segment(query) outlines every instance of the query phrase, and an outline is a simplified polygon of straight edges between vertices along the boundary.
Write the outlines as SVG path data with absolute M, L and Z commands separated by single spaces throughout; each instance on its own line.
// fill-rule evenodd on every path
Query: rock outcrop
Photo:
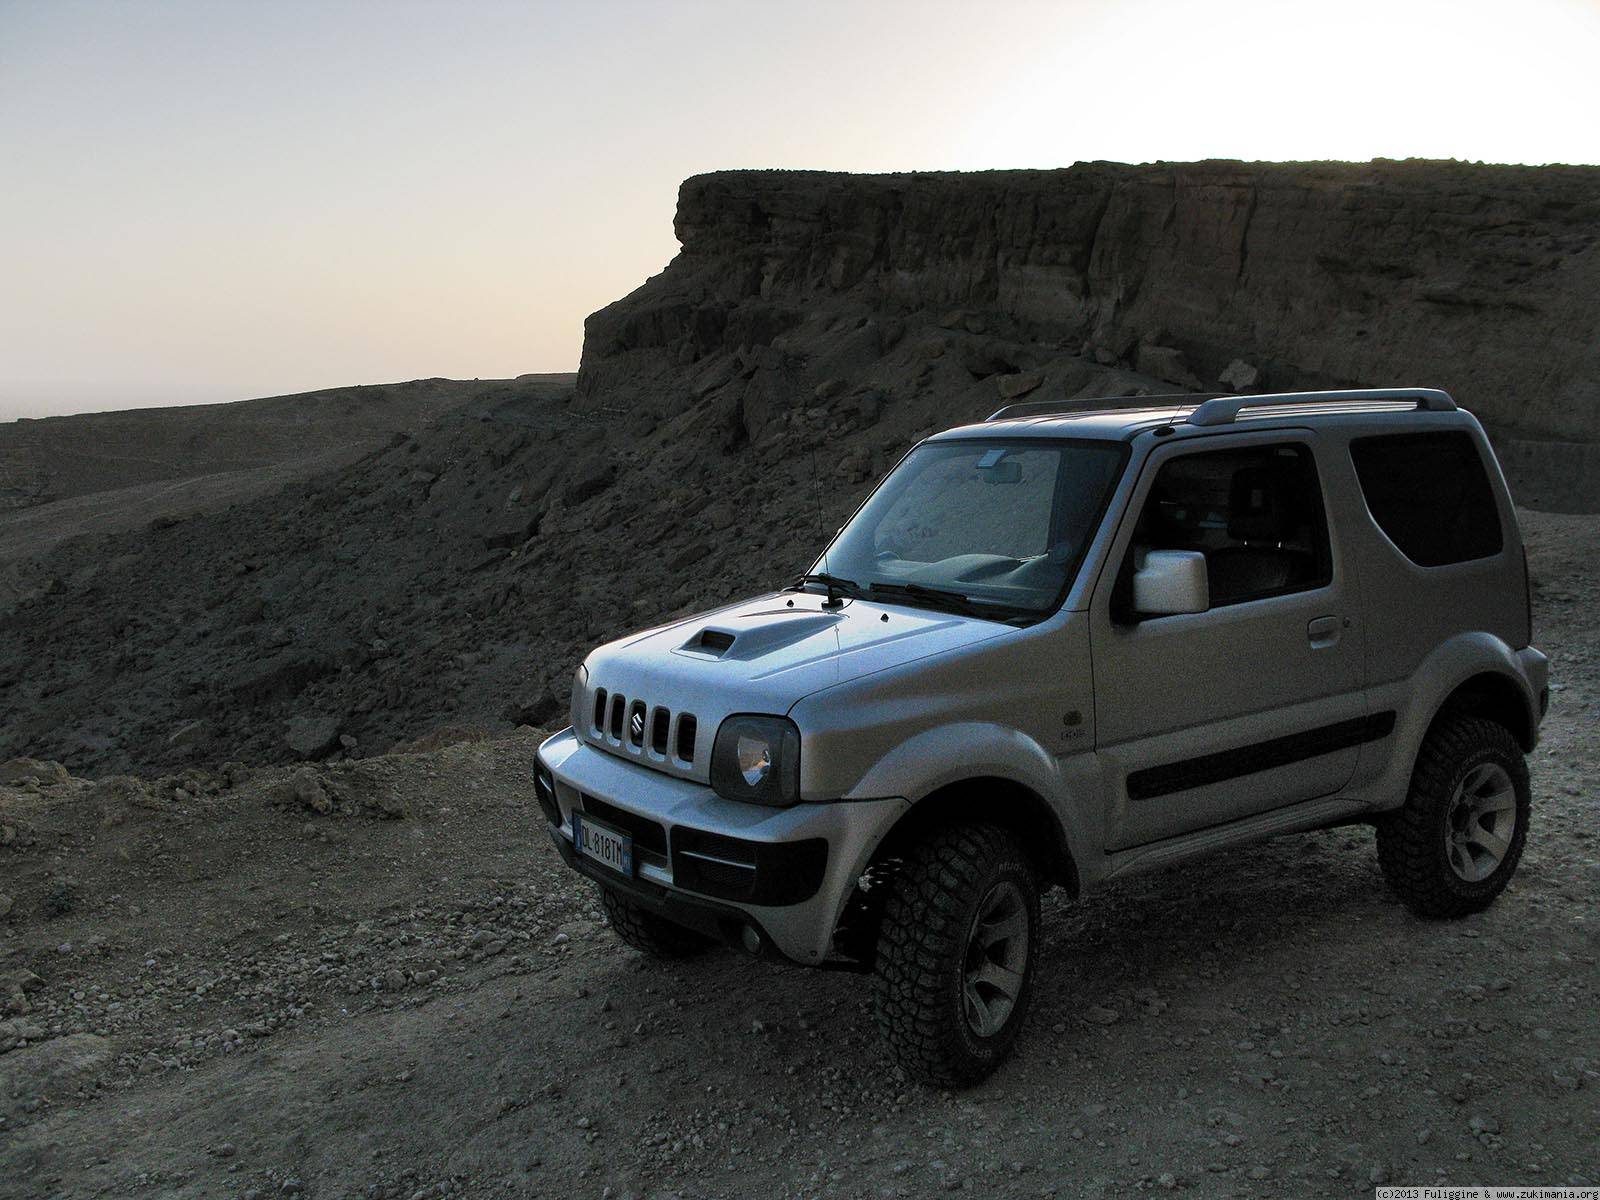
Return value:
M 1497 427 L 1546 436 L 1600 438 L 1600 168 L 1510 167 L 1410 161 L 1363 164 L 1082 164 L 1060 171 L 862 176 L 801 172 L 729 172 L 691 178 L 681 188 L 676 228 L 683 251 L 659 276 L 589 319 L 579 393 L 597 405 L 670 389 L 737 397 L 758 414 L 836 374 L 850 377 L 930 327 L 952 332 L 974 374 L 1069 356 L 1139 367 L 1171 384 L 1236 387 L 1235 358 L 1258 369 L 1252 387 L 1409 384 L 1443 386 Z M 723 357 L 755 375 L 741 388 L 717 383 Z

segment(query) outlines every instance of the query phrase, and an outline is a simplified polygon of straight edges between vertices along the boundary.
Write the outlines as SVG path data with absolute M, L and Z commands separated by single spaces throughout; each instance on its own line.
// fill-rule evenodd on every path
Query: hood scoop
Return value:
M 752 660 L 793 645 L 821 632 L 833 629 L 841 618 L 833 614 L 808 613 L 780 616 L 727 628 L 705 627 L 696 632 L 675 651 L 680 654 L 704 659 Z
M 736 635 L 728 631 L 708 628 L 704 628 L 682 646 L 683 650 L 720 658 L 736 643 Z

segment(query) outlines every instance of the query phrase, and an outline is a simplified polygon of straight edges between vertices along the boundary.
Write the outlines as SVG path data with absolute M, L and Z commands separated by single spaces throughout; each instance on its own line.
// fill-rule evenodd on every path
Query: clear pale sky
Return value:
M 846 2 L 294 3 L 0 0 L 0 417 L 230 399 L 427 376 L 486 377 L 576 369 L 584 315 L 635 288 L 676 253 L 671 224 L 680 179 L 719 168 L 784 167 L 865 171 L 1063 166 L 1077 160 L 1456 158 L 1504 162 L 1600 163 L 1600 0 L 1063 0 L 1057 3 Z

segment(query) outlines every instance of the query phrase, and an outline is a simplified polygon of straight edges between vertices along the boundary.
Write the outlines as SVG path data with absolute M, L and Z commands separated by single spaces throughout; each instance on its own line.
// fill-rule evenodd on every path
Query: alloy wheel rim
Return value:
M 979 905 L 969 934 L 964 958 L 963 1005 L 968 1024 L 979 1037 L 992 1037 L 1006 1026 L 1021 995 L 1031 948 L 1027 904 L 1021 889 L 1014 882 L 1001 881 L 990 888 Z
M 1517 818 L 1517 799 L 1514 785 L 1507 771 L 1498 763 L 1484 762 L 1468 771 L 1454 791 L 1447 812 L 1445 832 L 1447 856 L 1454 873 L 1465 882 L 1478 883 L 1488 878 L 1503 862 L 1512 842 Z

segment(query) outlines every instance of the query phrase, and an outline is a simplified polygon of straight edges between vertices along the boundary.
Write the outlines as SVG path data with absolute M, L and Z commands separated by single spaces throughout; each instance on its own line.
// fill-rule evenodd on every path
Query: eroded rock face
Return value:
M 738 354 L 742 372 L 765 366 L 774 351 L 786 361 L 876 359 L 919 314 L 956 309 L 955 328 L 1003 343 L 1051 343 L 1117 363 L 1154 333 L 1210 388 L 1239 356 L 1259 369 L 1261 386 L 1424 384 L 1450 388 L 1465 405 L 1501 426 L 1566 437 L 1600 437 L 1600 169 L 1532 168 L 1417 162 L 1282 165 L 1212 162 L 1141 167 L 1085 163 L 1061 171 L 865 176 L 801 172 L 729 172 L 691 178 L 681 188 L 676 228 L 683 250 L 664 273 L 589 319 L 579 387 L 590 399 L 643 383 L 688 388 L 721 354 Z M 848 313 L 870 318 L 845 332 L 817 318 Z

